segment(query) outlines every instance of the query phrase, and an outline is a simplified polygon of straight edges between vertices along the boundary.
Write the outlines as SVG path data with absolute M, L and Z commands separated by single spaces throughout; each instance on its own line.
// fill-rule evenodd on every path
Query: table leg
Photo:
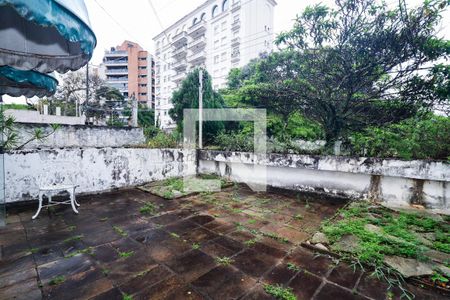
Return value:
M 77 214 L 78 214 L 78 210 L 76 208 L 75 201 L 76 203 L 75 198 L 75 193 L 74 189 L 71 189 L 70 192 L 70 196 L 71 204 L 73 211 Z
M 33 220 L 36 219 L 40 212 L 42 208 L 43 196 L 43 192 L 39 192 L 39 204 L 38 209 L 36 213 L 32 218 Z

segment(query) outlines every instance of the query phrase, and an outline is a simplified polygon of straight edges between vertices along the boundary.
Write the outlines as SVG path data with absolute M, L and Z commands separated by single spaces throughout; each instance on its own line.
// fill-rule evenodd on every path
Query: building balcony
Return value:
M 184 72 L 180 72 L 176 74 L 177 75 L 172 76 L 172 81 L 178 84 L 180 82 L 186 78 L 186 73 Z
M 234 51 L 233 53 L 232 51 L 231 58 L 231 62 L 238 62 L 240 59 L 240 52 L 238 51 Z
M 187 63 L 186 59 L 181 59 L 183 60 L 180 60 L 176 62 L 172 65 L 172 68 L 177 71 L 179 71 L 185 69 L 187 67 Z
M 174 36 L 172 40 L 172 44 L 171 45 L 176 49 L 183 46 L 187 44 L 187 38 L 188 36 L 186 32 L 184 31 Z
M 231 11 L 233 12 L 239 10 L 241 7 L 241 1 L 239 0 L 235 0 L 231 7 Z
M 179 48 L 174 50 L 172 53 L 172 57 L 175 59 L 180 59 L 178 58 L 186 57 L 187 53 L 187 47 L 185 46 L 183 46 Z
M 128 77 L 107 77 L 106 81 L 109 82 L 128 82 Z
M 124 65 L 124 66 L 128 65 L 128 60 L 105 60 L 104 63 L 106 66 L 115 65 Z
M 240 37 L 236 37 L 232 39 L 231 42 L 231 46 L 236 46 L 240 45 Z
M 190 49 L 203 49 L 206 45 L 206 38 L 205 36 L 201 36 L 201 37 L 195 39 L 189 42 L 187 47 Z
M 188 62 L 192 64 L 206 60 L 206 55 L 207 57 L 206 51 L 201 51 L 194 53 L 189 56 L 188 58 Z
M 203 19 L 192 26 L 188 29 L 188 34 L 192 37 L 196 37 L 204 34 L 206 30 L 206 23 Z
M 113 57 L 124 56 L 128 56 L 128 52 L 124 50 L 119 50 L 115 51 L 105 51 L 105 57 Z
M 105 74 L 110 75 L 119 74 L 117 75 L 124 74 L 128 74 L 128 69 L 126 68 L 117 69 L 119 68 L 115 69 L 107 69 L 105 72 Z
M 232 30 L 234 30 L 240 28 L 241 24 L 240 19 L 238 19 L 234 21 L 231 26 Z

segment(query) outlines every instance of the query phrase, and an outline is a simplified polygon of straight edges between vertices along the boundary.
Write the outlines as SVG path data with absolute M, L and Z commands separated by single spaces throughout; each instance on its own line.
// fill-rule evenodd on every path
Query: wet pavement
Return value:
M 187 299 L 273 299 L 264 290 L 265 284 L 280 285 L 291 288 L 297 299 L 399 299 L 401 294 L 398 288 L 389 289 L 388 285 L 359 270 L 355 271 L 348 265 L 335 259 L 314 253 L 300 245 L 318 229 L 322 221 L 333 216 L 345 202 L 276 193 L 257 194 L 239 185 L 217 193 L 205 193 L 173 200 L 166 200 L 136 189 L 132 189 L 78 198 L 81 206 L 79 215 L 75 215 L 69 207 L 59 207 L 52 211 L 43 211 L 37 220 L 31 220 L 33 209 L 10 209 L 7 227 L 0 229 L 0 299 L 128 299 Z M 440 299 L 444 297 L 408 284 L 407 288 L 416 294 L 416 299 Z

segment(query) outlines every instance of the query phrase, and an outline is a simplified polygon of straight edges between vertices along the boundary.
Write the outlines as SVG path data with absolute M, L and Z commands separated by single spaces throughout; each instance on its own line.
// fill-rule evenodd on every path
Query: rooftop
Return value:
M 29 299 L 73 299 L 121 299 L 126 295 L 139 299 L 271 299 L 264 289 L 265 284 L 290 286 L 299 299 L 356 299 L 384 299 L 387 294 L 387 284 L 379 281 L 360 271 L 353 272 L 350 266 L 326 256 L 318 256 L 300 244 L 317 231 L 322 221 L 333 216 L 346 202 L 278 191 L 256 193 L 243 186 L 234 185 L 216 193 L 204 193 L 167 200 L 138 189 L 127 189 L 103 194 L 79 197 L 81 205 L 79 215 L 75 215 L 69 207 L 58 206 L 55 210 L 44 212 L 35 221 L 31 220 L 35 207 L 10 210 L 6 228 L 0 229 L 1 258 L 0 265 L 0 294 L 9 299 L 24 295 Z M 425 291 L 412 287 L 418 297 L 431 297 Z

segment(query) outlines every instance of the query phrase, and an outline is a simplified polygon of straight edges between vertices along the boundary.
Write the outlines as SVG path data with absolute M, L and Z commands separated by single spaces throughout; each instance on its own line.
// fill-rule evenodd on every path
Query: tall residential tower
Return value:
M 127 99 L 133 96 L 137 99 L 140 104 L 146 104 L 149 108 L 154 107 L 155 97 L 155 77 L 154 69 L 155 63 L 152 56 L 138 44 L 130 41 L 124 41 L 120 46 L 112 47 L 109 51 L 105 51 L 103 62 L 104 70 L 104 74 L 107 84 L 112 87 L 117 88 L 124 96 Z
M 244 66 L 252 59 L 257 58 L 262 53 L 272 51 L 273 37 L 273 11 L 276 4 L 275 0 L 209 0 L 153 38 L 156 47 L 155 88 L 156 99 L 155 104 L 156 116 L 161 127 L 167 129 L 174 128 L 175 124 L 168 115 L 168 110 L 172 108 L 171 99 L 172 92 L 176 89 L 191 69 L 198 67 L 204 67 L 211 74 L 213 81 L 213 86 L 216 90 L 225 87 L 228 73 L 230 69 Z

